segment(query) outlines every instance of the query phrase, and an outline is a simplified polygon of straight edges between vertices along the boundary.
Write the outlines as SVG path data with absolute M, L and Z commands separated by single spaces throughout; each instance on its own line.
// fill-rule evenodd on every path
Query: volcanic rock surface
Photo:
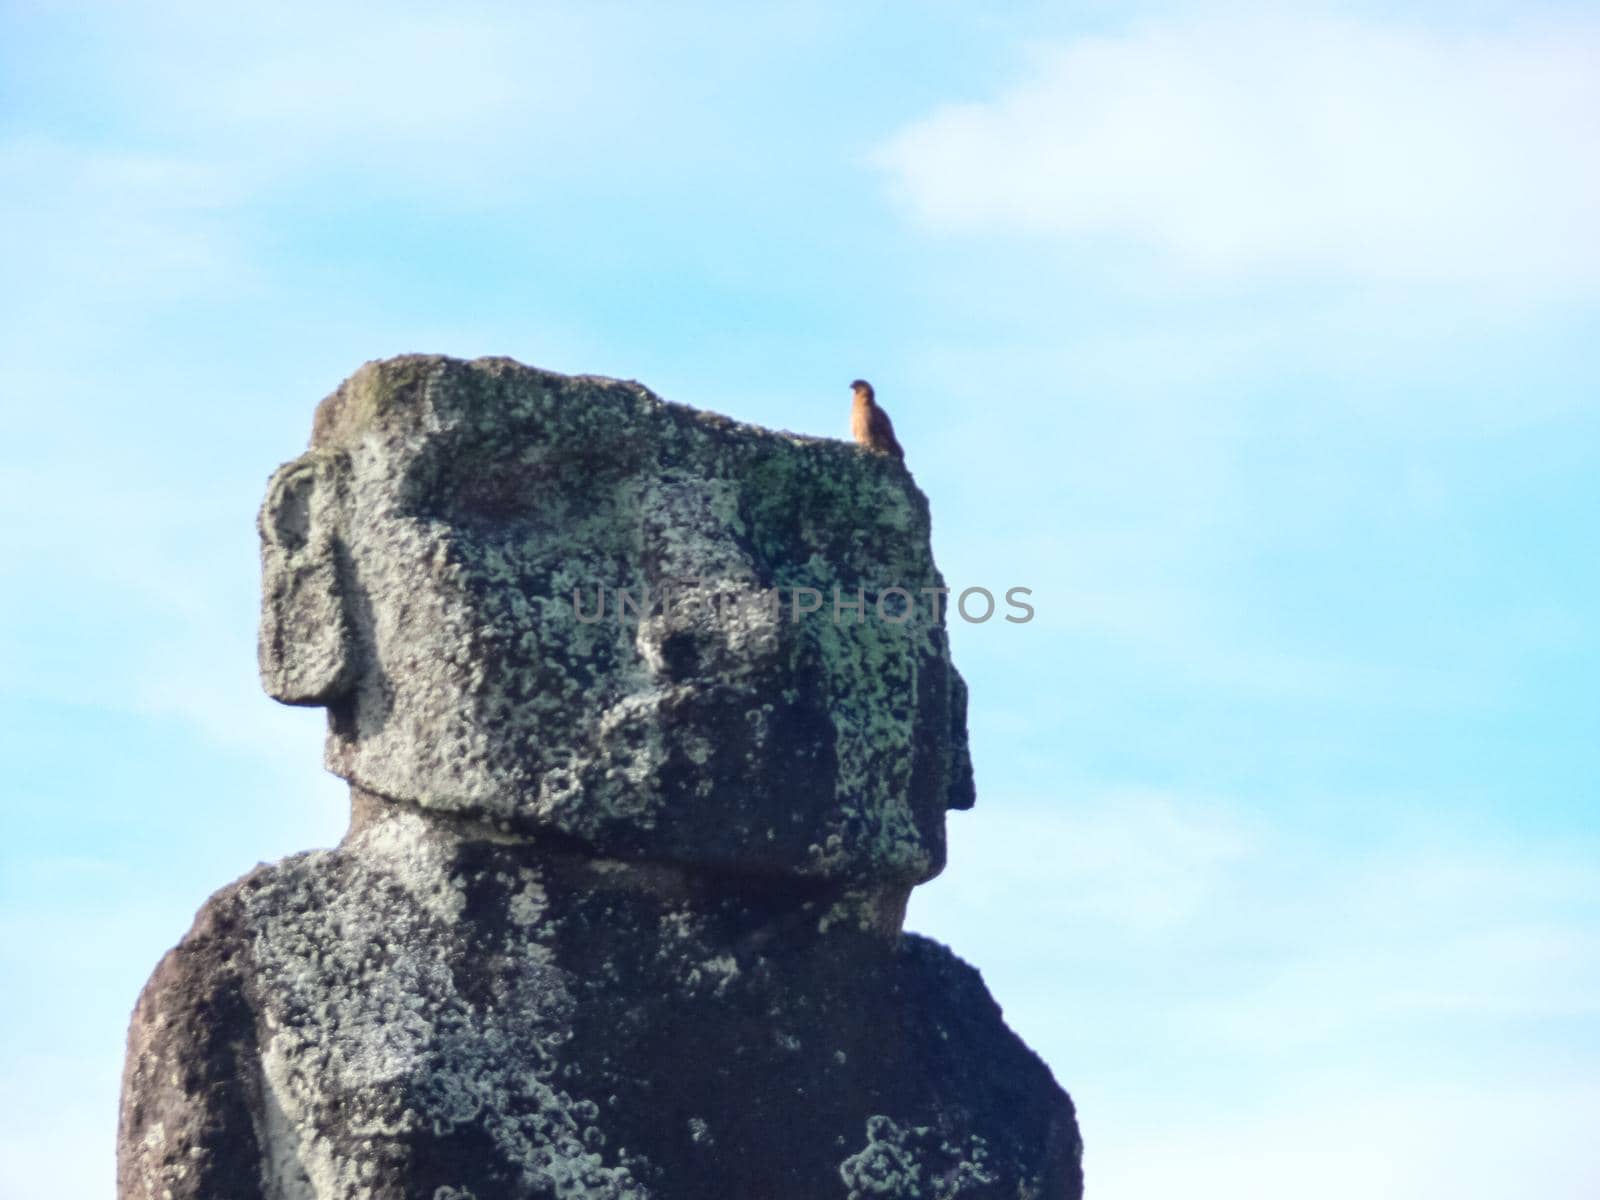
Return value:
M 900 931 L 907 895 L 945 864 L 944 811 L 972 805 L 963 684 L 951 665 L 925 501 L 900 463 L 839 442 L 769 432 L 660 400 L 636 383 L 553 374 L 507 361 L 411 356 L 366 365 L 318 407 L 310 451 L 274 474 L 262 512 L 261 678 L 276 699 L 328 708 L 327 767 L 351 782 L 352 824 L 340 846 L 265 865 L 214 895 L 144 988 L 130 1028 L 118 1146 L 121 1200 L 591 1200 L 1075 1199 L 1081 1195 L 1080 1143 L 1072 1105 L 1045 1067 L 1007 1028 L 977 973 L 936 942 Z

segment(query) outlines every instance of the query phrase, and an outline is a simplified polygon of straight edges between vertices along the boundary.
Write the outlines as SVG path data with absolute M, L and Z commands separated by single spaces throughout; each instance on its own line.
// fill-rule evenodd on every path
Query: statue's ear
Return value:
M 279 468 L 272 478 L 257 522 L 261 540 L 262 603 L 258 645 L 259 670 L 264 688 L 273 698 L 290 705 L 327 705 L 350 691 L 358 675 L 356 644 L 352 634 L 337 535 L 343 456 L 323 451 L 313 451 Z

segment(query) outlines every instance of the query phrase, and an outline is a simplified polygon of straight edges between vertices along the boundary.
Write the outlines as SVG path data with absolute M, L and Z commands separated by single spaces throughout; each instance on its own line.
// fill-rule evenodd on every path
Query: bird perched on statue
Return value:
M 871 384 L 858 378 L 851 384 L 854 395 L 851 419 L 852 433 L 857 443 L 876 453 L 888 454 L 903 461 L 904 451 L 896 438 L 889 415 L 876 404 L 874 390 Z

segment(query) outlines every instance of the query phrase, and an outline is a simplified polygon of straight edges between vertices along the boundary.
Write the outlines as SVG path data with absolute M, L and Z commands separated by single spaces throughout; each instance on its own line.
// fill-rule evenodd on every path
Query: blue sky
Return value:
M 1600 1189 L 1592 1126 L 1600 1108 L 1600 635 L 1600 412 L 1594 332 L 1600 308 L 1600 12 L 1593 5 L 489 4 L 362 5 L 0 4 L 0 396 L 9 436 L 0 442 L 0 743 L 9 767 L 0 860 L 0 1195 L 106 1195 L 122 1037 L 137 988 L 207 895 L 258 862 L 338 839 L 343 786 L 319 770 L 320 715 L 276 708 L 254 679 L 255 511 L 268 473 L 303 447 L 314 403 L 363 360 L 406 351 L 510 355 L 548 368 L 638 378 L 664 396 L 777 427 L 844 436 L 849 379 L 872 378 L 933 504 L 936 554 L 953 584 L 1035 589 L 1034 623 L 955 627 L 956 655 L 970 682 L 979 807 L 951 817 L 952 868 L 913 899 L 911 921 L 981 967 L 1008 1016 L 1080 1102 L 1090 1193 L 1100 1197 L 1593 1197 Z

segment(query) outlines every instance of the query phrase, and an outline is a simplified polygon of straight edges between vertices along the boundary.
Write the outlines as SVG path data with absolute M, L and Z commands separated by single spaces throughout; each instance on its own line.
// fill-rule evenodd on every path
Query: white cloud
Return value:
M 960 840 L 957 852 L 967 863 L 987 862 L 993 870 L 969 871 L 963 880 L 962 906 L 992 903 L 998 911 L 1013 907 L 1020 895 L 1039 899 L 1059 927 L 1086 920 L 1137 935 L 1170 934 L 1192 919 L 1212 895 L 1233 862 L 1247 853 L 1251 837 L 1239 822 L 1216 806 L 1179 802 L 1158 791 L 1129 789 L 1110 792 L 1091 801 L 1044 812 L 989 805 L 978 819 L 956 825 L 951 836 Z
M 194 77 L 158 84 L 168 121 L 198 130 L 221 156 L 234 156 L 235 170 L 258 177 L 258 187 L 269 188 L 325 172 L 347 181 L 359 175 L 369 187 L 376 177 L 386 188 L 424 189 L 434 197 L 503 198 L 584 150 L 598 127 L 610 132 L 637 93 L 608 82 L 586 66 L 603 56 L 604 40 L 591 24 L 551 14 L 492 19 L 470 9 L 444 17 L 421 14 L 388 15 L 376 22 L 337 12 L 322 22 L 324 36 L 313 42 L 267 34 L 258 50 L 239 61 L 214 64 Z
M 1075 796 L 1066 785 L 1062 797 L 1029 804 L 1012 795 L 982 796 L 975 815 L 950 820 L 951 868 L 946 878 L 913 896 L 912 923 L 1003 967 L 1036 964 L 1044 981 L 1073 977 L 1066 960 L 1111 951 L 1106 961 L 1128 957 L 1131 947 L 1194 971 L 1191 993 L 1172 995 L 1169 1015 L 1208 1043 L 1229 1042 L 1241 1053 L 1327 1047 L 1342 1038 L 1362 1038 L 1394 1021 L 1592 1019 L 1600 1015 L 1600 945 L 1591 924 L 1600 878 L 1590 846 L 1533 840 L 1498 844 L 1464 838 L 1402 797 L 1347 805 L 1349 826 L 1372 845 L 1351 845 L 1346 830 L 1296 824 L 1235 802 L 1133 787 Z M 1061 940 L 1042 944 L 1036 934 L 1051 929 Z M 1026 927 L 1014 924 L 1015 913 L 1030 914 Z
M 875 159 L 914 218 L 934 230 L 1016 233 L 1068 239 L 1122 235 L 1187 268 L 1224 275 L 1307 268 L 1340 276 L 1431 282 L 1491 282 L 1542 289 L 1600 283 L 1600 243 L 1592 225 L 1600 195 L 1600 25 L 1593 22 L 1477 36 L 1321 17 L 1150 23 L 1115 36 L 1079 38 L 1038 52 L 1027 75 L 994 99 L 945 107 L 904 129 L 880 148 Z
M 1357 1194 L 1365 1200 L 1416 1200 L 1421 1197 L 1451 1197 L 1455 1200 L 1499 1200 L 1514 1196 L 1539 1196 L 1543 1200 L 1577 1200 L 1594 1195 L 1600 1176 L 1592 1150 L 1592 1119 L 1600 1093 L 1585 1085 L 1431 1087 L 1400 1079 L 1331 1085 L 1326 1079 L 1302 1079 L 1294 1089 L 1246 1109 L 1220 1105 L 1198 1120 L 1190 1113 L 1181 1122 L 1150 1124 L 1139 1111 L 1085 1114 L 1087 1192 L 1120 1200 L 1154 1200 L 1179 1195 L 1197 1200 L 1272 1200 L 1289 1195 L 1304 1200 L 1337 1200 Z
M 752 8 L 731 24 L 719 10 L 681 6 L 660 14 L 558 0 L 534 4 L 468 0 L 441 12 L 409 5 L 333 4 L 296 0 L 260 10 L 161 0 L 125 14 L 110 14 L 82 33 L 95 84 L 146 139 L 183 146 L 243 183 L 252 198 L 278 204 L 313 190 L 322 201 L 369 206 L 373 197 L 471 209 L 527 204 L 561 188 L 605 186 L 607 190 L 702 177 L 714 166 L 737 164 L 752 147 L 731 142 L 729 128 L 743 111 L 728 96 L 763 76 L 752 63 L 787 50 L 815 21 L 806 13 Z
M 1278 881 L 1253 915 L 1248 901 L 1228 919 L 1236 937 L 1252 929 L 1259 945 L 1274 947 L 1257 982 L 1246 982 L 1188 1010 L 1196 1035 L 1267 1053 L 1304 1055 L 1313 1062 L 1332 1051 L 1355 1059 L 1386 1031 L 1405 1027 L 1416 1041 L 1439 1035 L 1442 1023 L 1515 1031 L 1557 1020 L 1595 1022 L 1600 1013 L 1600 945 L 1590 916 L 1600 876 L 1584 851 L 1548 844 L 1535 848 L 1442 846 L 1432 851 L 1411 846 L 1344 864 L 1323 881 L 1312 880 L 1301 895 Z M 1458 1048 L 1479 1069 L 1500 1057 L 1495 1047 Z M 1304 850 L 1279 850 L 1292 863 Z M 1437 831 L 1432 840 L 1448 843 L 1449 835 Z
M 1350 805 L 1348 830 L 1246 811 L 1239 803 L 1129 789 L 1032 803 L 985 794 L 974 815 L 952 818 L 950 876 L 913 896 L 912 926 L 943 939 L 980 966 L 1009 1023 L 1044 1057 L 1079 1104 L 1091 1193 L 1135 1200 L 1182 1194 L 1199 1198 L 1360 1195 L 1378 1200 L 1444 1195 L 1480 1200 L 1523 1194 L 1572 1200 L 1594 1194 L 1592 1057 L 1570 1031 L 1594 1026 L 1600 950 L 1589 929 L 1598 879 L 1592 848 L 1553 841 L 1467 838 L 1442 822 Z
M 132 151 L 82 148 L 34 136 L 0 140 L 0 246 L 19 286 L 8 294 L 5 308 L 15 313 L 7 333 L 22 345 L 57 325 L 62 311 L 71 311 L 80 322 L 89 314 L 133 303 L 143 308 L 169 300 L 187 300 L 226 286 L 236 289 L 251 283 L 233 216 L 244 196 L 238 182 L 215 166 L 190 157 Z M 22 322 L 29 334 L 18 337 L 17 322 Z

